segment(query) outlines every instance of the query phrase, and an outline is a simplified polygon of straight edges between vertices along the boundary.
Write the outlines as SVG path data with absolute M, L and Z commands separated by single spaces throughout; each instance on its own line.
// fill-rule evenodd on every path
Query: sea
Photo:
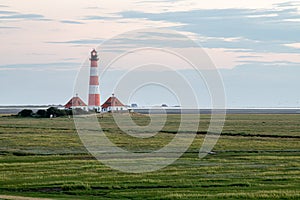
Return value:
M 300 108 L 235 108 L 219 109 L 197 108 L 192 108 L 170 107 L 152 108 L 140 107 L 137 107 L 133 108 L 128 108 L 133 112 L 144 114 L 160 114 L 164 113 L 171 114 L 209 114 L 214 113 L 219 114 L 217 113 L 224 114 L 222 113 L 233 114 L 300 114 Z M 35 112 L 40 109 L 45 110 L 53 105 L 49 106 L 0 106 L 0 114 L 16 114 L 22 110 L 25 109 L 30 109 L 34 111 Z

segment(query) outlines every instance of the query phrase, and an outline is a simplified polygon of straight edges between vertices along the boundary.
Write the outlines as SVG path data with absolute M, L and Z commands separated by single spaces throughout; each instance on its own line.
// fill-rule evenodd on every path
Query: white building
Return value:
M 83 100 L 79 98 L 77 94 L 76 93 L 76 97 L 71 98 L 64 106 L 65 108 L 70 109 L 74 109 L 79 108 L 83 110 L 87 110 L 87 106 L 85 102 Z
M 126 111 L 128 110 L 126 106 L 120 102 L 120 100 L 112 94 L 112 96 L 108 98 L 104 104 L 102 104 L 101 109 L 102 112 L 119 112 Z

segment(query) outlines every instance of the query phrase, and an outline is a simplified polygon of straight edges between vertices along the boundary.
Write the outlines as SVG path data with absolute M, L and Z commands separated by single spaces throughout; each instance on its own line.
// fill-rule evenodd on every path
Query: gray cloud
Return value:
M 182 0 L 144 0 L 142 1 L 141 1 L 136 2 L 140 4 L 147 3 L 151 3 L 166 2 L 174 2 L 178 1 L 176 2 L 180 1 L 184 1 Z
M 9 11 L 0 11 L 0 14 L 4 15 L 13 14 L 19 14 L 17 12 Z
M 271 66 L 275 67 L 273 66 L 287 67 L 285 66 L 292 67 L 298 67 L 300 66 L 300 62 L 296 62 L 284 61 L 285 60 L 281 61 L 280 60 L 278 61 L 274 61 L 270 62 L 264 61 L 266 62 L 262 61 L 245 60 L 241 61 L 244 63 L 243 66 L 247 66 L 246 67 L 251 65 L 252 66 Z M 235 67 L 239 67 L 242 65 L 239 65 Z
M 47 19 L 42 15 L 38 14 L 34 14 L 30 13 L 31 14 L 24 13 L 26 14 L 12 11 L 8 11 L 2 10 L 1 12 L 0 10 L 0 14 L 3 16 L 0 16 L 0 19 L 3 20 L 15 19 L 22 20 L 40 20 L 49 21 L 49 19 Z
M 82 19 L 85 20 L 113 20 L 120 19 L 120 17 L 115 16 L 117 17 L 107 17 L 95 15 L 90 15 L 92 16 L 86 16 Z
M 114 53 L 128 51 L 138 48 L 145 47 L 162 48 L 166 47 L 167 48 L 178 48 L 201 47 L 199 45 L 184 35 L 180 34 L 176 32 L 171 32 L 168 30 L 160 29 L 159 32 L 155 32 L 157 29 L 144 29 L 144 30 L 129 32 L 117 36 L 108 40 L 96 41 L 92 40 L 93 44 L 101 44 L 101 51 L 110 52 L 116 52 Z M 78 44 L 78 41 L 72 41 L 72 43 L 77 42 Z M 82 43 L 87 41 L 79 41 Z
M 300 5 L 300 3 L 296 1 L 287 1 L 289 2 L 277 3 L 276 6 L 279 7 L 284 7 L 282 8 L 288 7 L 292 7 L 296 5 Z
M 0 16 L 0 19 L 44 19 L 44 16 L 43 15 L 35 14 L 15 14 L 11 15 L 5 16 Z
M 105 40 L 99 39 L 84 39 L 80 40 L 76 40 L 62 41 L 50 41 L 46 43 L 57 44 L 80 44 L 78 45 L 85 44 L 99 44 Z
M 238 49 L 249 49 L 249 51 L 264 52 L 290 52 L 299 53 L 299 50 L 289 47 L 284 47 L 283 44 L 299 42 L 300 26 L 300 22 L 290 21 L 286 21 L 293 19 L 300 19 L 300 16 L 296 8 L 283 8 L 280 10 L 276 9 L 272 10 L 233 9 L 196 10 L 190 11 L 168 12 L 156 14 L 157 13 L 146 13 L 130 11 L 118 13 L 125 18 L 145 18 L 154 21 L 166 21 L 184 24 L 173 28 L 180 31 L 185 31 L 194 33 L 212 38 L 200 43 L 205 47 L 217 48 L 215 47 Z M 237 37 L 242 39 L 238 41 L 223 41 L 216 38 L 231 38 Z
M 98 9 L 100 7 L 95 6 L 91 6 L 89 7 L 85 7 L 85 9 Z
M 0 26 L 0 29 L 21 29 L 18 27 L 14 27 L 8 26 L 10 27 L 6 26 Z
M 69 24 L 85 24 L 81 22 L 80 21 L 68 20 L 67 20 L 62 20 L 59 22 Z
M 285 40 L 278 40 L 272 41 L 258 40 L 260 41 L 255 40 L 251 40 L 243 38 L 238 39 L 235 41 L 226 41 L 219 39 L 215 38 L 211 38 L 204 41 L 202 41 L 199 43 L 205 47 L 212 48 L 217 48 L 238 49 L 244 49 L 243 52 L 268 52 L 289 53 L 300 53 L 299 49 L 294 48 L 283 45 L 291 42 L 293 41 Z
M 53 63 L 42 63 L 24 64 L 18 64 L 4 65 L 0 65 L 0 72 L 1 70 L 1 69 L 10 70 L 41 70 L 45 69 L 50 70 L 61 70 L 59 69 L 65 70 L 67 69 L 72 70 L 76 70 L 76 67 L 80 66 L 80 63 L 72 62 L 55 62 Z
M 238 56 L 238 58 L 261 58 L 261 56 Z

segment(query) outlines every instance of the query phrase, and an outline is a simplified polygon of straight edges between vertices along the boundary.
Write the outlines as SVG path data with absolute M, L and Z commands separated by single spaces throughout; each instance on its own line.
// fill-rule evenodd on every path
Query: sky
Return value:
M 1 43 L 0 54 L 0 105 L 27 105 L 64 104 L 75 94 L 74 87 L 77 75 L 81 67 L 87 64 L 88 55 L 91 50 L 119 35 L 133 30 L 163 28 L 174 31 L 196 42 L 209 56 L 221 75 L 224 84 L 227 106 L 231 108 L 250 107 L 300 107 L 299 77 L 300 71 L 300 1 L 270 0 L 266 1 L 252 0 L 212 0 L 208 1 L 190 0 L 133 0 L 129 1 L 103 0 L 92 0 L 88 1 L 80 0 L 41 0 L 0 0 L 0 39 Z M 141 105 L 158 105 L 164 103 L 171 105 L 175 105 L 179 103 L 170 92 L 154 86 L 146 86 L 141 90 L 128 103 L 137 103 Z M 105 77 L 100 82 L 101 100 L 102 104 L 113 91 L 112 84 L 127 70 L 126 65 L 118 65 Z M 181 65 L 175 69 L 186 76 L 204 107 L 210 104 L 208 98 L 204 98 L 209 92 L 202 91 L 206 87 L 199 87 L 199 80 L 193 80 L 193 72 Z M 191 46 L 184 45 L 173 37 L 170 43 L 166 38 L 162 45 L 168 48 L 188 53 L 192 50 Z M 114 42 L 109 51 L 126 50 L 134 42 L 128 38 Z M 138 45 L 146 47 L 150 42 L 139 38 Z M 152 33 L 144 37 L 158 38 L 163 36 Z M 105 62 L 100 61 L 99 68 L 105 68 Z M 105 57 L 105 51 L 99 57 Z M 158 97 L 162 93 L 167 95 Z M 80 95 L 85 99 L 85 94 Z

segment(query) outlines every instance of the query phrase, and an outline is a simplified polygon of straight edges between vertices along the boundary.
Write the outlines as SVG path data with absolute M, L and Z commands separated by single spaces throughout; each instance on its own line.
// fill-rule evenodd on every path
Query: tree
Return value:
M 31 117 L 33 115 L 33 111 L 28 109 L 24 109 L 18 113 L 18 116 L 25 117 Z
M 57 108 L 53 107 L 51 107 L 47 109 L 46 113 L 46 117 L 50 117 L 50 115 L 54 116 L 55 117 L 65 116 L 66 114 L 65 110 L 61 110 Z
M 45 111 L 47 110 L 38 110 L 36 113 L 37 116 L 40 117 L 46 117 L 47 112 Z

